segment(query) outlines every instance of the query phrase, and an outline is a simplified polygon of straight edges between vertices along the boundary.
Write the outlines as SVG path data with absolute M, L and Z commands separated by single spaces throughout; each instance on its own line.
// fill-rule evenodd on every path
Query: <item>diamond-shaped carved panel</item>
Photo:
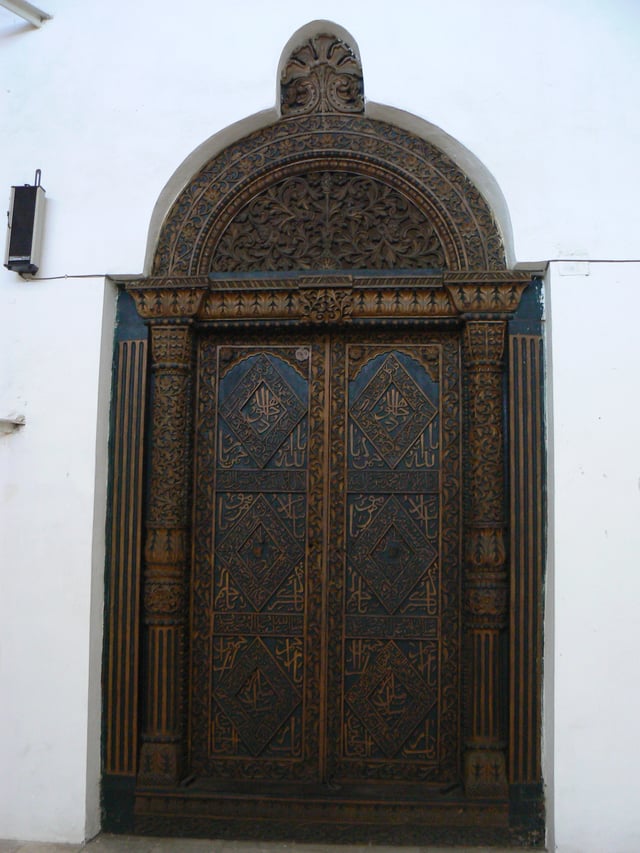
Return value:
M 306 413 L 305 406 L 268 357 L 261 353 L 219 408 L 226 422 L 247 451 L 259 466 L 265 466 Z
M 223 676 L 214 690 L 214 696 L 223 711 L 236 729 L 243 742 L 253 755 L 259 755 L 289 718 L 301 701 L 300 691 L 288 677 L 281 666 L 260 639 L 255 639 L 236 661 L 234 666 Z
M 370 588 L 390 614 L 397 610 L 436 558 L 437 552 L 423 535 L 396 497 L 392 495 L 380 508 L 360 534 L 350 542 L 350 563 L 365 580 Z
M 348 705 L 387 757 L 392 758 L 401 750 L 406 740 L 434 706 L 437 697 L 434 690 L 429 688 L 402 652 L 393 642 L 389 642 L 369 665 L 346 695 Z
M 384 360 L 382 364 L 360 393 L 351 408 L 351 416 L 388 465 L 394 468 L 415 442 L 438 411 L 425 392 L 411 376 L 395 355 L 391 353 Z
M 263 495 L 259 495 L 238 519 L 230 531 L 216 546 L 216 555 L 253 605 L 259 610 L 266 604 L 303 558 L 303 546 L 294 536 Z

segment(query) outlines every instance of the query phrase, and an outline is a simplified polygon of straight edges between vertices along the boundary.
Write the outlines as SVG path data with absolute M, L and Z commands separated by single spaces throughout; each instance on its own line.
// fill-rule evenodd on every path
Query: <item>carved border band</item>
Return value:
M 143 443 L 145 417 L 147 346 L 146 340 L 127 340 L 119 344 L 115 369 L 113 446 L 110 554 L 108 576 L 108 599 L 112 603 L 108 613 L 104 698 L 105 717 L 104 766 L 107 774 L 134 775 L 137 767 L 138 729 L 139 614 L 142 545 L 142 501 L 143 483 L 142 454 L 136 451 Z
M 541 758 L 540 735 L 542 715 L 541 686 L 543 647 L 543 574 L 545 541 L 544 432 L 543 378 L 544 374 L 543 340 L 540 334 L 515 334 L 510 336 L 509 357 L 509 434 L 511 439 L 509 456 L 510 502 L 510 553 L 511 635 L 514 639 L 510 652 L 510 743 L 509 760 L 511 781 L 525 784 L 538 782 L 541 777 Z

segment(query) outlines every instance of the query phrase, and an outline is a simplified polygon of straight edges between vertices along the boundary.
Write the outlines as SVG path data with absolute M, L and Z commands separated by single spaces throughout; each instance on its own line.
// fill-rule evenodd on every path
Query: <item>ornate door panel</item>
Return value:
M 191 773 L 224 788 L 224 780 L 264 783 L 293 781 L 344 786 L 354 782 L 385 780 L 452 783 L 459 777 L 459 581 L 460 503 L 459 346 L 457 336 L 432 334 L 429 343 L 383 337 L 373 343 L 358 336 L 239 345 L 204 335 L 200 343 L 197 438 L 196 546 L 192 606 Z
M 192 616 L 192 705 L 191 772 L 198 776 L 232 779 L 318 780 L 320 748 L 319 729 L 323 540 L 325 368 L 324 346 L 315 343 L 268 346 L 222 344 L 205 335 L 200 344 L 197 440 L 197 517 Z
M 331 556 L 330 579 L 329 671 L 334 677 L 330 684 L 329 742 L 336 747 L 329 760 L 329 778 L 344 783 L 350 780 L 395 780 L 450 783 L 459 778 L 459 625 L 460 462 L 459 347 L 455 335 L 408 336 L 401 339 L 386 336 L 385 342 L 354 338 L 334 345 Z

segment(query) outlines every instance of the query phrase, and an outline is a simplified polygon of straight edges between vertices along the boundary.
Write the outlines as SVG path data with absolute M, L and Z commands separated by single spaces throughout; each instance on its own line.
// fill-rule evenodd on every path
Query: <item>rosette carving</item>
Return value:
M 480 574 L 473 578 L 467 578 L 465 598 L 465 613 L 468 624 L 481 629 L 498 629 L 504 627 L 508 603 L 508 589 L 505 575 L 501 573 L 489 578 Z
M 162 617 L 175 618 L 181 615 L 184 605 L 185 593 L 183 584 L 179 582 L 172 583 L 168 582 L 150 582 L 145 585 L 144 603 L 147 619 L 154 617 Z
M 352 312 L 352 291 L 344 290 L 324 288 L 325 289 L 314 289 L 302 292 L 300 296 L 300 302 L 303 315 L 314 323 L 343 322 L 350 320 Z

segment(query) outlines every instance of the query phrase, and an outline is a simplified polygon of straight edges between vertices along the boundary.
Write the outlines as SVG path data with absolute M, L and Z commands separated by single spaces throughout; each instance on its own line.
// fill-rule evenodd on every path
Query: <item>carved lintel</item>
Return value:
M 333 287 L 301 287 L 246 290 L 215 289 L 206 295 L 198 319 L 214 323 L 232 324 L 237 321 L 259 325 L 263 322 L 285 321 L 296 323 L 345 323 L 355 319 L 362 321 L 394 319 L 403 320 L 454 318 L 456 314 L 447 292 L 442 288 L 427 287 L 421 290 L 409 284 L 401 289 L 389 287 L 355 287 L 351 290 Z
M 528 271 L 516 270 L 504 268 L 488 269 L 474 268 L 469 270 L 445 270 L 443 274 L 445 283 L 449 285 L 475 285 L 479 284 L 483 286 L 504 285 L 522 286 L 526 287 L 531 281 L 532 273 Z
M 191 278 L 187 279 L 177 279 L 165 278 L 160 281 L 149 279 L 133 280 L 124 283 L 124 287 L 132 295 L 138 314 L 145 320 L 163 319 L 170 320 L 191 318 L 197 315 L 205 291 L 209 281 L 205 278 Z
M 502 798 L 506 796 L 508 792 L 505 757 L 503 750 L 484 749 L 480 750 L 470 750 L 465 753 L 464 764 L 464 781 L 466 794 L 473 797 Z
M 126 278 L 118 278 L 117 282 L 120 287 L 132 294 L 147 292 L 153 294 L 157 292 L 164 293 L 174 292 L 183 290 L 187 291 L 206 290 L 209 284 L 209 277 L 205 275 L 190 275 L 179 274 L 175 275 L 163 275 L 141 276 Z
M 345 42 L 334 34 L 324 33 L 310 38 L 291 53 L 283 69 L 281 77 L 281 111 L 283 116 L 300 115 L 316 112 L 321 113 L 340 113 L 355 114 L 364 112 L 364 100 L 362 66 L 354 50 Z
M 343 323 L 352 320 L 453 318 L 462 315 L 468 318 L 465 334 L 469 363 L 501 369 L 504 345 L 504 320 L 496 319 L 515 310 L 528 281 L 520 281 L 513 271 L 482 271 L 474 273 L 425 272 L 397 276 L 362 274 L 355 270 L 349 273 L 305 274 L 293 278 L 275 275 L 259 278 L 230 275 L 153 277 L 126 281 L 124 287 L 132 294 L 141 317 L 158 323 L 197 320 L 226 323 L 238 321 L 254 323 L 280 321 L 300 323 Z M 174 349 L 153 359 L 157 363 L 175 356 L 186 365 L 190 354 L 174 341 Z
M 138 777 L 139 784 L 146 785 L 161 785 L 165 786 L 177 784 L 181 780 L 183 760 L 181 744 L 177 742 L 146 742 L 142 745 L 140 757 L 140 767 Z
M 462 314 L 497 314 L 512 313 L 517 310 L 522 294 L 529 284 L 531 277 L 531 273 L 509 270 L 462 272 L 444 272 L 444 282 L 458 312 Z

